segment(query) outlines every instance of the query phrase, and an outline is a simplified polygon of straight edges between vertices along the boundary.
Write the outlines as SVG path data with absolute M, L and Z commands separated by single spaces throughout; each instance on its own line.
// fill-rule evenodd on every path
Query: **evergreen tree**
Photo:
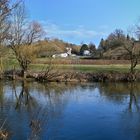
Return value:
M 107 47 L 106 48 L 106 43 L 107 41 L 102 38 L 99 44 L 98 49 L 104 51 L 105 51 Z
M 83 54 L 85 50 L 89 50 L 89 48 L 87 44 L 83 44 L 81 47 L 80 51 L 80 55 L 84 55 Z

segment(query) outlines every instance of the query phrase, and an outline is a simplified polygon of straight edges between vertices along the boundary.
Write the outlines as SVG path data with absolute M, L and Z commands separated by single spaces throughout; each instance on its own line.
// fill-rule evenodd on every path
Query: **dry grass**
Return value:
M 77 65 L 79 64 L 82 65 L 109 65 L 116 64 L 120 64 L 124 65 L 125 64 L 129 64 L 129 60 L 98 60 L 84 59 L 70 59 L 64 58 L 66 59 L 53 59 L 52 63 L 55 64 L 65 64 L 69 65 L 71 64 L 75 65 L 73 64 Z M 33 63 L 36 64 L 49 64 L 49 59 L 39 58 L 41 59 L 35 59 L 37 60 Z

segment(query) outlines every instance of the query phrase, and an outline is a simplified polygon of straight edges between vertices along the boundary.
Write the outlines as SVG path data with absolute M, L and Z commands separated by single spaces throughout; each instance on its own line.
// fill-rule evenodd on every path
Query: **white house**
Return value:
M 60 57 L 65 58 L 69 56 L 72 56 L 72 52 L 71 54 L 72 48 L 66 48 L 67 52 L 66 53 L 56 54 L 52 55 L 53 58 Z
M 63 53 L 59 54 L 55 54 L 52 56 L 53 58 L 60 57 L 65 58 L 69 55 L 66 53 Z
M 69 56 L 72 55 L 71 50 L 72 52 L 72 48 L 66 48 L 67 52 L 67 53 Z
M 88 56 L 91 55 L 90 51 L 88 50 L 84 50 L 83 54 L 84 56 Z

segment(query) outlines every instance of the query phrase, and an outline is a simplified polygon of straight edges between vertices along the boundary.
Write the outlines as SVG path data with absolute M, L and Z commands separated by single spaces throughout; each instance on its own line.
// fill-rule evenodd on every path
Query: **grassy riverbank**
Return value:
M 60 64 L 56 65 L 53 65 L 53 69 L 63 71 L 70 71 L 85 72 L 92 72 L 96 73 L 101 72 L 117 72 L 124 73 L 129 72 L 129 67 L 131 66 L 127 65 L 116 65 L 118 64 L 114 65 L 75 65 L 77 64 L 73 65 L 65 65 Z M 39 71 L 47 69 L 48 65 L 46 64 L 32 64 L 29 69 L 35 71 Z M 138 72 L 140 68 L 140 64 L 137 68 Z
M 52 60 L 51 63 L 52 69 L 60 71 L 68 71 L 85 72 L 92 72 L 96 73 L 101 72 L 112 72 L 127 73 L 129 72 L 130 66 L 129 61 L 118 61 L 106 60 L 100 61 L 102 60 L 90 60 L 90 64 L 86 64 L 85 62 L 87 61 L 83 60 L 80 60 L 80 62 L 75 62 L 78 60 L 73 61 L 73 63 L 72 64 L 68 64 L 71 62 L 69 62 L 70 60 L 69 59 L 64 61 L 65 60 L 59 59 L 55 59 L 57 60 Z M 38 72 L 47 70 L 47 69 L 50 64 L 49 59 L 39 59 L 33 63 L 29 66 L 29 70 L 31 71 Z M 18 63 L 15 58 L 11 58 L 13 59 L 5 59 L 3 62 L 3 66 L 4 70 L 20 69 L 20 67 Z M 139 72 L 140 72 L 140 64 L 136 66 L 136 71 Z
M 74 63 L 68 64 L 70 60 L 71 59 L 66 59 L 65 61 L 61 59 L 57 59 L 51 60 L 51 64 L 49 59 L 43 59 L 40 61 L 35 61 L 30 65 L 28 69 L 27 76 L 29 78 L 35 79 L 39 81 L 49 81 L 54 82 L 58 81 L 63 82 L 90 82 L 101 82 L 112 81 L 116 82 L 117 81 L 140 81 L 140 63 L 136 68 L 136 73 L 133 75 L 130 74 L 130 66 L 129 61 L 123 61 L 111 60 L 102 60 L 104 61 L 98 60 L 91 60 L 89 64 L 84 63 L 88 60 L 80 60 L 77 64 L 76 61 L 72 60 L 72 62 L 76 62 Z M 13 58 L 14 59 L 8 59 L 4 61 L 4 71 L 6 71 L 5 76 L 13 79 L 13 69 L 16 76 L 15 77 L 19 78 L 20 76 L 20 67 L 17 61 Z M 61 62 L 63 61 L 64 63 Z

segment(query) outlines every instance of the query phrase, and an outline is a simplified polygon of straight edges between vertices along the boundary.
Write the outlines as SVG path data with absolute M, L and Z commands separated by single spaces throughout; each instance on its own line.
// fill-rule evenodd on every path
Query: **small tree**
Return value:
M 135 72 L 135 68 L 137 65 L 140 58 L 140 39 L 139 41 L 140 35 L 140 26 L 138 23 L 136 26 L 131 28 L 128 30 L 130 35 L 132 36 L 137 36 L 137 40 L 138 39 L 137 41 L 134 37 L 129 37 L 131 36 L 129 35 L 127 33 L 127 36 L 125 40 L 123 38 L 122 42 L 123 40 L 123 45 L 125 49 L 126 50 L 130 60 L 130 71 L 133 75 Z
M 94 54 L 95 50 L 96 52 L 96 48 L 95 44 L 91 43 L 89 45 L 89 49 L 92 54 Z
M 38 40 L 44 33 L 42 26 L 37 22 L 33 21 L 35 22 L 28 23 L 26 19 L 25 8 L 24 4 L 22 1 L 14 10 L 12 14 L 12 20 L 10 32 L 10 41 L 9 39 L 10 46 L 14 53 L 19 64 L 21 68 L 22 74 L 23 77 L 26 78 L 26 74 L 29 64 L 33 61 L 35 54 L 36 50 L 33 46 L 32 44 L 33 42 Z
M 127 40 L 123 43 L 125 44 L 123 45 L 125 49 L 126 50 L 130 60 L 130 71 L 133 75 L 135 71 L 135 69 L 136 65 L 137 66 L 139 58 L 140 58 L 140 42 L 138 42 L 131 40 Z
M 84 44 L 81 46 L 80 53 L 82 56 L 85 50 L 89 50 L 88 45 L 86 44 Z
M 106 42 L 107 41 L 102 38 L 99 44 L 98 49 L 100 53 L 100 58 L 104 57 L 103 56 L 103 54 L 107 49 Z
M 123 30 L 119 29 L 116 29 L 115 31 L 108 36 L 106 45 L 108 48 L 112 48 L 120 46 L 122 46 L 124 41 L 125 41 L 126 38 L 124 33 Z
M 107 47 L 106 48 L 105 40 L 102 38 L 99 44 L 98 49 L 104 51 L 105 51 Z
M 25 79 L 26 77 L 26 73 L 30 64 L 33 62 L 36 57 L 37 53 L 37 48 L 35 46 L 31 45 L 20 45 L 22 46 L 18 47 L 15 49 L 14 50 L 16 58 L 21 68 L 22 69 L 21 74 Z
M 140 41 L 140 19 L 139 22 L 136 24 L 135 29 L 135 33 L 139 41 Z

